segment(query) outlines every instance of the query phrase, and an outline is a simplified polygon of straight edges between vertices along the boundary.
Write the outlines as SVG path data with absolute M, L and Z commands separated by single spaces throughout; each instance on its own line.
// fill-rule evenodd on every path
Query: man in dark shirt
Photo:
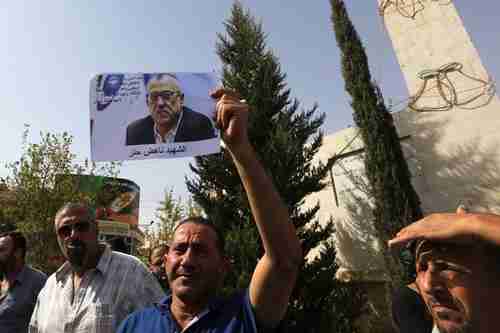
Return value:
M 43 273 L 25 265 L 26 240 L 22 234 L 18 232 L 14 231 L 0 234 L 0 283 L 1 287 L 0 298 L 0 332 L 5 333 L 14 333 L 27 332 L 29 323 L 36 301 L 38 295 L 45 283 L 47 276 Z
M 136 120 L 127 126 L 126 135 L 126 145 L 136 145 L 187 142 L 197 141 L 215 138 L 216 134 L 209 118 L 203 114 L 195 111 L 189 108 L 184 105 L 184 95 L 180 89 L 180 85 L 175 75 L 171 74 L 159 74 L 152 77 L 147 84 L 147 105 L 149 112 L 149 116 Z

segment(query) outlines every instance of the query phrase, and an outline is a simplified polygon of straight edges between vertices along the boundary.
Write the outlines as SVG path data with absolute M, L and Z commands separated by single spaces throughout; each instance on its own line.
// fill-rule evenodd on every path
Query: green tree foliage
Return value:
M 401 148 L 397 131 L 394 125 L 392 116 L 387 109 L 378 86 L 371 79 L 367 57 L 361 41 L 349 17 L 343 0 L 330 0 L 332 8 L 332 20 L 337 42 L 341 52 L 342 71 L 345 81 L 345 88 L 352 98 L 351 104 L 354 112 L 354 121 L 359 128 L 365 145 L 365 171 L 370 187 L 370 192 L 374 200 L 374 207 L 373 211 L 376 229 L 384 243 L 392 236 L 403 227 L 422 217 L 419 198 L 411 183 L 411 176 Z M 387 258 L 389 266 L 396 281 L 402 278 L 396 264 L 391 264 L 391 258 Z M 406 264 L 406 278 L 414 270 L 413 264 Z
M 333 221 L 323 227 L 315 218 L 319 204 L 307 209 L 303 208 L 305 197 L 324 188 L 326 184 L 322 182 L 331 166 L 332 160 L 325 163 L 313 163 L 313 158 L 321 145 L 323 136 L 319 129 L 324 120 L 324 114 L 319 113 L 316 106 L 307 110 L 301 110 L 298 100 L 290 98 L 290 91 L 286 86 L 285 75 L 281 70 L 278 60 L 266 46 L 265 35 L 261 26 L 237 1 L 232 8 L 231 17 L 225 22 L 226 34 L 218 34 L 217 52 L 223 64 L 222 75 L 223 85 L 239 92 L 251 107 L 249 119 L 249 137 L 260 159 L 289 210 L 291 221 L 296 227 L 305 254 L 332 236 Z M 248 287 L 251 275 L 263 251 L 244 189 L 228 151 L 223 148 L 221 153 L 198 158 L 191 168 L 195 176 L 187 181 L 187 185 L 195 200 L 226 235 L 227 253 L 233 261 L 233 268 L 227 279 L 226 292 Z M 332 246 L 317 260 L 305 261 L 290 303 L 286 332 L 319 332 L 319 328 L 334 327 L 336 323 L 349 317 L 350 305 L 342 306 L 339 302 L 344 301 L 348 290 L 334 282 L 335 269 L 334 250 Z M 311 321 L 304 313 L 317 315 Z
M 4 219 L 16 225 L 17 229 L 25 233 L 28 241 L 28 262 L 37 267 L 49 273 L 57 268 L 58 263 L 52 260 L 60 254 L 54 230 L 54 219 L 56 211 L 67 201 L 86 200 L 92 203 L 93 198 L 80 192 L 74 181 L 61 175 L 78 174 L 98 174 L 112 176 L 117 174 L 118 166 L 115 162 L 98 167 L 87 161 L 83 163 L 75 163 L 76 156 L 71 152 L 72 136 L 67 133 L 57 134 L 41 133 L 40 143 L 32 143 L 28 142 L 29 127 L 27 126 L 23 135 L 23 150 L 20 160 L 6 165 L 11 174 L 2 180 L 5 192 L 9 193 L 11 199 L 3 210 Z
M 194 216 L 199 216 L 203 214 L 201 207 L 197 205 L 191 197 L 189 197 L 184 201 L 180 196 L 176 198 L 172 189 L 164 190 L 164 199 L 159 203 L 160 207 L 157 208 L 156 215 L 160 221 L 160 225 L 157 231 L 150 234 L 153 246 L 162 243 L 169 243 L 171 239 L 176 222 L 184 218 Z

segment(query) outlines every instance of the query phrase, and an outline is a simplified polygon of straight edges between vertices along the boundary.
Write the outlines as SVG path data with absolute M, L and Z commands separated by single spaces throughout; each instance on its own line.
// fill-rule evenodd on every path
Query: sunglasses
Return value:
M 79 222 L 69 225 L 65 225 L 61 227 L 57 230 L 58 235 L 63 238 L 69 237 L 71 235 L 72 231 L 80 233 L 84 233 L 89 231 L 90 229 L 90 222 L 86 221 L 81 221 L 83 222 Z
M 171 101 L 174 97 L 179 95 L 180 94 L 176 91 L 172 91 L 166 90 L 167 91 L 156 92 L 152 92 L 149 96 L 151 102 L 155 103 L 157 102 L 159 97 L 166 101 Z

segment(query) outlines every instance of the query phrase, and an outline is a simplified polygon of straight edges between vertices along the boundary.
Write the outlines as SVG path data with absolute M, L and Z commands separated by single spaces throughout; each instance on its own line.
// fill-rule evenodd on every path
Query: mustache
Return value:
M 437 294 L 439 295 L 430 295 L 428 299 L 429 305 L 430 308 L 435 307 L 433 306 L 440 305 L 445 306 L 463 313 L 465 313 L 465 308 L 461 301 L 458 299 L 452 296 L 447 296 L 441 295 Z
M 173 270 L 170 274 L 167 273 L 168 276 L 169 274 L 172 279 L 174 279 L 183 276 L 190 276 L 194 278 L 198 277 L 199 273 L 197 270 L 190 268 L 186 268 L 182 269 L 178 269 L 174 271 Z
M 175 110 L 169 106 L 167 105 L 163 105 L 165 106 L 158 106 L 156 109 L 157 112 L 162 112 L 166 113 L 170 116 L 174 117 L 177 116 L 177 112 L 175 112 Z

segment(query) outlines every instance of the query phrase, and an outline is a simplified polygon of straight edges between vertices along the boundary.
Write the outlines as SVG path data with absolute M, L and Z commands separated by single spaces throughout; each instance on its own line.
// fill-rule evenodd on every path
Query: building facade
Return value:
M 495 93 L 494 81 L 487 73 L 452 1 L 428 0 L 379 0 L 379 12 L 392 43 L 409 91 L 408 107 L 404 111 L 392 114 L 411 173 L 414 186 L 421 200 L 424 213 L 454 211 L 459 204 L 464 204 L 474 211 L 500 212 L 500 101 Z M 316 157 L 321 161 L 336 155 L 336 161 L 327 180 L 329 184 L 324 190 L 309 197 L 305 206 L 320 202 L 319 220 L 327 222 L 331 216 L 335 218 L 336 230 L 337 262 L 341 265 L 336 277 L 342 280 L 381 281 L 388 280 L 381 255 L 382 248 L 371 222 L 371 206 L 363 165 L 363 143 L 356 128 L 349 128 L 325 137 L 323 146 Z

